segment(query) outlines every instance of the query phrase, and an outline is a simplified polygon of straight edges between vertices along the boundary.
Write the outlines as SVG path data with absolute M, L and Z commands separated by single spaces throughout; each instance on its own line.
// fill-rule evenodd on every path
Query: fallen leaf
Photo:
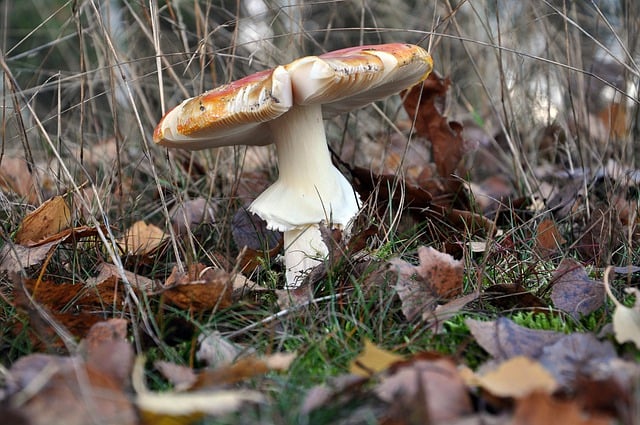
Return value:
M 87 423 L 122 424 L 137 424 L 137 414 L 125 390 L 128 385 L 133 356 L 132 347 L 121 336 L 122 323 L 117 320 L 108 324 L 95 325 L 104 329 L 91 329 L 92 340 L 84 342 L 86 360 L 78 356 L 66 357 L 41 354 L 34 354 L 23 357 L 16 361 L 10 369 L 8 387 L 10 394 L 9 404 L 18 408 L 29 420 L 29 424 L 41 424 L 82 425 Z M 107 335 L 98 336 L 108 327 L 112 328 L 111 336 Z
M 185 391 L 192 387 L 197 382 L 197 374 L 192 368 L 166 361 L 154 361 L 154 366 L 161 374 L 165 378 L 172 384 L 175 391 Z
M 393 259 L 389 262 L 397 273 L 398 277 L 395 288 L 401 300 L 403 312 L 409 321 L 420 315 L 423 319 L 428 317 L 437 305 L 437 300 L 441 298 L 448 299 L 460 294 L 462 290 L 464 268 L 462 261 L 454 259 L 451 255 L 440 252 L 431 247 L 422 246 L 418 248 L 419 263 L 416 267 L 401 259 Z
M 465 319 L 465 323 L 469 328 L 471 333 L 482 348 L 498 360 L 504 360 L 518 356 L 524 356 L 532 358 L 536 358 L 541 355 L 545 346 L 552 344 L 564 336 L 564 334 L 559 332 L 543 330 L 533 330 L 518 325 L 509 319 L 502 317 L 494 321 L 481 321 L 473 319 Z
M 573 318 L 578 319 L 582 316 L 591 313 L 601 307 L 604 302 L 604 296 L 605 290 L 602 282 L 596 281 L 589 278 L 584 267 L 579 263 L 573 259 L 565 258 L 560 264 L 554 273 L 551 280 L 553 283 L 551 298 L 556 307 L 570 314 Z
M 219 416 L 235 412 L 247 403 L 260 403 L 265 401 L 264 396 L 257 391 L 245 390 L 221 390 L 217 391 L 187 392 L 174 392 L 154 393 L 148 392 L 137 394 L 136 403 L 142 418 L 142 424 L 154 425 L 159 424 L 174 424 L 185 425 L 197 423 L 205 416 Z
M 602 378 L 607 375 L 607 368 L 613 373 L 613 369 L 609 366 L 612 360 L 618 357 L 616 351 L 610 341 L 599 341 L 592 334 L 582 333 L 573 333 L 563 337 L 554 343 L 544 347 L 541 355 L 538 360 L 547 370 L 551 372 L 560 385 L 566 388 L 574 388 L 579 377 L 597 377 Z
M 137 221 L 126 231 L 124 237 L 118 241 L 124 252 L 131 255 L 144 256 L 151 254 L 163 244 L 167 237 L 164 231 L 152 224 L 148 224 L 143 221 Z
M 97 267 L 98 275 L 95 277 L 87 279 L 85 282 L 87 286 L 92 287 L 98 286 L 110 280 L 115 279 L 121 282 L 122 278 L 120 268 L 113 264 L 102 262 Z M 129 284 L 138 289 L 147 293 L 152 293 L 158 286 L 157 282 L 144 276 L 125 270 L 123 270 L 125 276 Z
M 542 392 L 540 393 L 533 393 L 518 400 L 515 407 L 514 416 L 511 423 L 513 425 L 545 425 L 552 424 L 575 425 L 611 425 L 609 418 L 599 416 L 590 416 L 583 412 L 577 403 L 573 401 L 568 401 L 558 400 L 546 393 Z
M 206 369 L 198 373 L 197 381 L 193 385 L 192 389 L 203 389 L 213 387 L 218 387 L 239 382 L 249 378 L 261 375 L 270 371 L 286 371 L 290 366 L 296 357 L 296 353 L 276 353 L 271 355 L 260 357 L 253 355 L 242 357 L 231 364 L 226 365 L 213 369 Z
M 41 241 L 71 226 L 71 212 L 63 197 L 57 196 L 46 201 L 23 219 L 19 229 L 16 233 L 15 238 L 16 243 L 27 246 L 32 246 L 37 244 Z
M 306 415 L 319 408 L 329 405 L 333 407 L 337 404 L 348 402 L 357 397 L 361 396 L 365 389 L 365 384 L 369 381 L 368 377 L 363 377 L 350 374 L 333 377 L 329 377 L 324 383 L 315 386 L 310 389 L 305 396 L 300 409 L 301 413 Z
M 23 270 L 28 269 L 34 266 L 39 265 L 48 257 L 55 248 L 59 245 L 60 241 L 54 241 L 33 247 L 27 247 L 9 242 L 6 242 L 0 251 L 0 270 L 12 274 L 19 273 Z
M 435 310 L 427 315 L 423 315 L 426 327 L 436 334 L 444 332 L 443 324 L 448 320 L 459 314 L 466 305 L 476 300 L 480 296 L 480 292 L 475 292 L 459 297 L 436 307 Z
M 415 411 L 408 411 L 404 408 L 399 414 L 410 415 L 414 421 L 420 419 L 420 423 L 447 422 L 468 414 L 473 411 L 470 397 L 455 364 L 450 359 L 442 358 L 433 360 L 410 360 L 396 368 L 392 373 L 381 378 L 381 382 L 374 389 L 375 393 L 383 400 L 393 405 L 398 404 L 405 406 L 423 406 L 427 409 L 422 418 L 415 418 Z
M 615 305 L 613 316 L 613 326 L 616 340 L 620 343 L 633 342 L 637 348 L 640 348 L 640 292 L 635 288 L 627 288 L 627 292 L 635 294 L 635 305 L 631 308 L 627 307 L 619 302 L 613 294 L 609 285 L 608 277 L 611 267 L 607 267 L 604 274 L 604 283 L 606 291 L 610 299 Z
M 539 223 L 536 229 L 535 244 L 535 250 L 541 257 L 545 258 L 550 256 L 558 251 L 560 246 L 567 242 L 562 236 L 553 220 L 549 219 L 546 219 Z
M 382 349 L 378 347 L 369 340 L 365 340 L 363 350 L 351 363 L 349 369 L 352 374 L 366 377 L 382 371 L 386 369 L 391 365 L 403 359 L 403 357 Z
M 202 197 L 185 201 L 173 207 L 169 213 L 171 220 L 171 224 L 176 235 L 185 235 L 197 227 L 204 224 L 210 224 L 215 222 L 213 207 L 210 201 Z
M 37 200 L 37 193 L 35 189 L 33 176 L 29 171 L 29 167 L 26 161 L 21 158 L 15 158 L 3 156 L 0 162 L 0 188 L 4 191 L 11 191 L 19 195 L 30 203 L 35 203 Z
M 279 246 L 283 235 L 279 232 L 267 229 L 266 222 L 256 215 L 250 213 L 245 207 L 237 210 L 233 217 L 231 225 L 232 234 L 234 241 L 239 248 L 246 247 L 255 251 L 263 252 L 267 252 Z
M 185 392 L 169 391 L 160 393 L 151 391 L 146 387 L 144 365 L 144 358 L 140 357 L 136 362 L 133 371 L 132 378 L 133 386 L 137 394 L 135 401 L 140 413 L 143 424 L 162 424 L 167 423 L 185 425 L 194 423 L 206 415 L 213 416 L 223 415 L 236 411 L 247 403 L 260 403 L 266 400 L 258 391 L 244 390 L 216 390 L 204 389 L 213 385 L 196 385 L 191 388 L 200 390 Z M 257 368 L 252 377 L 264 372 L 264 368 Z M 248 376 L 233 376 L 241 380 Z M 224 381 L 218 384 L 223 385 Z M 203 379 L 200 374 L 199 379 Z
M 446 94 L 451 83 L 448 78 L 442 78 L 433 71 L 422 85 L 417 85 L 404 94 L 404 106 L 410 117 L 415 117 L 415 126 L 418 134 L 426 137 L 432 144 L 432 155 L 439 175 L 446 183 L 444 192 L 457 193 L 461 186 L 460 180 L 450 177 L 455 174 L 466 148 L 462 135 L 462 126 L 458 123 L 448 121 L 443 115 L 440 106 L 444 101 Z
M 198 349 L 196 353 L 196 359 L 206 364 L 211 368 L 218 368 L 230 364 L 239 357 L 239 355 L 246 349 L 225 338 L 217 330 L 212 332 L 200 334 L 198 338 Z
M 166 302 L 185 310 L 198 311 L 207 311 L 215 309 L 225 308 L 231 305 L 232 285 L 233 277 L 223 270 L 211 268 L 198 263 L 189 265 L 187 272 L 181 272 L 175 266 L 165 284 L 165 288 L 161 291 Z
M 551 394 L 558 388 L 558 384 L 550 372 L 542 366 L 539 362 L 523 356 L 516 356 L 499 364 L 494 370 L 480 374 L 466 374 L 465 378 L 468 385 L 480 387 L 497 397 L 510 397 L 517 398 L 524 397 L 535 392 L 540 392 Z

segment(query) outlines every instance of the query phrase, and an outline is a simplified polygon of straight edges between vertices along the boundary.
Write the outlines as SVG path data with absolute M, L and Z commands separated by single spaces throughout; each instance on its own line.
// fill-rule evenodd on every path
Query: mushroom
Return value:
M 193 150 L 241 144 L 260 145 L 276 143 L 279 173 L 278 180 L 255 199 L 248 209 L 266 221 L 268 228 L 284 231 L 285 260 L 287 289 L 299 286 L 307 272 L 326 258 L 329 250 L 322 239 L 319 226 L 323 222 L 335 228 L 348 228 L 359 209 L 359 197 L 348 181 L 332 164 L 322 119 L 356 109 L 412 86 L 424 80 L 432 70 L 432 58 L 423 48 L 414 45 L 394 43 L 389 44 L 353 47 L 315 56 L 303 57 L 289 64 L 257 73 L 186 100 L 165 114 L 154 131 L 153 140 L 160 145 Z

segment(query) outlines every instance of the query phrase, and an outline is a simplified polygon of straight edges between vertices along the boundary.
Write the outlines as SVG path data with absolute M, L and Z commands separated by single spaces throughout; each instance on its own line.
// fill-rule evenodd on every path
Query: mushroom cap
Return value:
M 262 71 L 216 88 L 184 101 L 166 113 L 155 128 L 152 139 L 157 143 L 169 147 L 181 148 L 195 150 L 222 146 L 241 145 L 263 145 L 272 143 L 272 135 L 268 128 L 268 122 L 280 116 L 289 110 L 293 104 L 290 75 L 281 65 L 273 69 Z
M 290 109 L 293 104 L 302 105 L 323 104 L 323 116 L 328 117 L 356 109 L 412 86 L 424 80 L 433 68 L 431 56 L 421 47 L 409 44 L 393 43 L 388 44 L 352 47 L 315 56 L 303 57 L 289 64 L 254 74 L 186 100 L 165 114 L 156 127 L 153 136 L 155 142 L 164 146 L 189 149 L 201 149 L 240 144 L 251 145 L 263 145 L 272 143 L 273 139 L 268 122 L 278 118 Z

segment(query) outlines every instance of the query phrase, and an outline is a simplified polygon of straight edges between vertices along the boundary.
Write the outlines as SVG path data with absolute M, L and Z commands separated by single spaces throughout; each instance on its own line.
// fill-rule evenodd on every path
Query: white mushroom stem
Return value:
M 295 288 L 301 285 L 309 270 L 315 267 L 325 260 L 328 255 L 328 249 L 322 238 L 318 224 L 312 224 L 305 227 L 298 227 L 284 232 L 285 259 L 287 288 Z
M 301 282 L 300 278 L 310 268 L 316 265 L 326 257 L 328 251 L 320 235 L 318 224 L 323 221 L 335 227 L 343 227 L 348 225 L 357 213 L 359 200 L 349 182 L 332 164 L 324 129 L 321 105 L 294 105 L 289 111 L 271 122 L 270 126 L 273 133 L 277 151 L 279 175 L 278 180 L 257 198 L 249 209 L 265 220 L 268 227 L 285 232 L 285 263 L 287 270 L 287 284 L 289 288 L 298 286 Z

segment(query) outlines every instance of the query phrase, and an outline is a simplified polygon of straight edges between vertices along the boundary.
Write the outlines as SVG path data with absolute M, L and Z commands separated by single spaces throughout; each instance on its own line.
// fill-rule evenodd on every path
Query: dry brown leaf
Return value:
M 86 280 L 87 286 L 91 287 L 100 285 L 112 279 L 122 280 L 120 270 L 116 265 L 108 263 L 100 263 L 97 268 L 98 272 L 98 276 Z M 132 272 L 124 270 L 124 274 L 127 280 L 133 287 L 150 294 L 158 286 L 156 281 Z
M 500 364 L 493 370 L 480 375 L 467 372 L 464 375 L 467 385 L 480 387 L 497 397 L 510 397 L 517 398 L 524 397 L 535 392 L 541 392 L 551 394 L 558 388 L 558 384 L 550 372 L 545 369 L 540 363 L 524 356 L 516 356 Z
M 399 404 L 403 406 L 424 406 L 427 410 L 422 418 L 415 418 L 414 412 L 410 412 L 405 409 L 398 413 L 404 415 L 411 415 L 412 419 L 421 419 L 419 423 L 447 422 L 468 414 L 473 411 L 470 397 L 455 364 L 449 359 L 442 358 L 433 360 L 413 360 L 401 365 L 388 376 L 384 376 L 374 390 L 381 399 L 392 405 Z
M 26 356 L 15 362 L 10 371 L 8 386 L 11 404 L 19 407 L 21 412 L 27 416 L 30 424 L 47 424 L 82 425 L 88 423 L 121 424 L 137 424 L 137 416 L 134 408 L 125 391 L 128 385 L 133 356 L 132 347 L 121 337 L 123 323 L 117 320 L 108 323 L 97 325 L 103 329 L 91 329 L 92 339 L 84 342 L 86 361 L 79 357 L 65 357 L 37 354 Z M 104 331 L 110 328 L 112 332 Z
M 454 297 L 462 292 L 464 266 L 462 262 L 454 259 L 451 255 L 440 252 L 431 247 L 422 246 L 418 248 L 419 263 L 416 267 L 401 259 L 392 259 L 390 263 L 397 273 L 398 277 L 395 287 L 401 300 L 403 312 L 408 320 L 412 320 L 420 315 L 424 319 L 428 318 L 437 305 L 437 300 L 442 298 L 446 299 Z
M 233 384 L 271 371 L 286 371 L 289 367 L 296 357 L 296 353 L 277 353 L 272 355 L 263 357 L 251 356 L 242 357 L 235 362 L 215 369 L 207 369 L 200 372 L 192 388 L 193 390 Z
M 163 244 L 167 237 L 167 234 L 159 228 L 152 224 L 148 224 L 143 221 L 136 221 L 125 233 L 124 237 L 118 241 L 123 251 L 127 254 L 142 256 L 149 255 L 151 254 Z
M 593 312 L 603 305 L 605 290 L 602 282 L 593 280 L 589 278 L 585 269 L 581 264 L 572 259 L 566 258 L 560 264 L 554 273 L 552 278 L 553 286 L 551 296 L 552 301 L 556 307 L 567 312 L 576 319 Z
M 600 416 L 590 416 L 581 410 L 577 403 L 573 401 L 566 401 L 558 400 L 545 393 L 534 393 L 517 401 L 513 419 L 511 425 L 547 425 L 551 424 L 574 425 L 611 425 L 610 419 Z
M 33 247 L 27 247 L 10 243 L 6 242 L 0 251 L 0 270 L 10 274 L 19 273 L 23 270 L 41 264 L 59 244 L 61 241 L 54 241 Z
M 351 363 L 349 369 L 352 374 L 366 377 L 387 369 L 388 367 L 397 362 L 403 360 L 402 356 L 389 352 L 378 347 L 369 340 L 365 340 L 363 350 Z
M 543 352 L 538 360 L 553 375 L 561 386 L 574 389 L 579 377 L 596 377 L 600 379 L 615 374 L 615 368 L 612 361 L 618 357 L 615 349 L 610 341 L 599 341 L 594 335 L 585 333 L 574 333 L 566 335 L 556 342 L 543 348 Z
M 172 384 L 175 391 L 185 391 L 192 387 L 197 382 L 197 374 L 192 368 L 166 361 L 154 361 L 154 366 L 162 375 L 166 379 Z
M 539 223 L 536 230 L 535 249 L 537 253 L 543 257 L 548 257 L 558 251 L 560 246 L 567 242 L 562 236 L 553 220 L 549 219 L 546 219 Z
M 233 289 L 233 276 L 223 270 L 211 268 L 198 263 L 189 265 L 187 272 L 180 272 L 175 266 L 165 284 L 165 288 L 162 292 L 165 302 L 186 310 L 199 311 L 205 311 L 227 307 L 231 305 L 232 301 L 231 297 Z
M 194 199 L 188 200 L 175 206 L 170 212 L 171 222 L 174 232 L 178 235 L 185 235 L 199 226 L 205 224 L 210 224 L 215 222 L 213 207 L 211 201 L 201 197 Z
M 37 193 L 35 189 L 33 176 L 29 171 L 28 163 L 23 158 L 13 158 L 4 156 L 0 162 L 0 189 L 5 192 L 10 191 L 17 194 L 28 202 L 33 204 L 37 202 Z
M 71 212 L 64 199 L 60 195 L 46 201 L 35 210 L 27 215 L 23 220 L 20 227 L 15 236 L 16 243 L 27 246 L 33 246 L 38 244 L 49 237 L 71 226 Z
M 532 358 L 536 358 L 540 356 L 544 347 L 554 343 L 565 335 L 559 332 L 542 330 L 534 330 L 523 327 L 506 318 L 502 317 L 494 321 L 482 321 L 471 319 L 465 319 L 465 323 L 469 328 L 471 333 L 482 348 L 498 360 L 505 360 L 517 356 L 524 356 Z
M 415 124 L 417 133 L 427 138 L 432 143 L 432 154 L 439 176 L 444 184 L 444 193 L 458 193 L 461 187 L 461 181 L 450 177 L 455 173 L 466 150 L 465 142 L 462 137 L 462 126 L 458 123 L 448 121 L 442 114 L 440 106 L 446 97 L 450 82 L 449 78 L 442 78 L 433 71 L 424 82 L 422 86 L 418 85 L 408 91 L 404 98 L 404 106 L 410 117 L 416 117 Z
M 206 334 L 201 334 L 198 338 L 199 347 L 196 353 L 196 359 L 207 364 L 211 368 L 217 368 L 231 364 L 245 349 L 225 338 L 217 330 Z

